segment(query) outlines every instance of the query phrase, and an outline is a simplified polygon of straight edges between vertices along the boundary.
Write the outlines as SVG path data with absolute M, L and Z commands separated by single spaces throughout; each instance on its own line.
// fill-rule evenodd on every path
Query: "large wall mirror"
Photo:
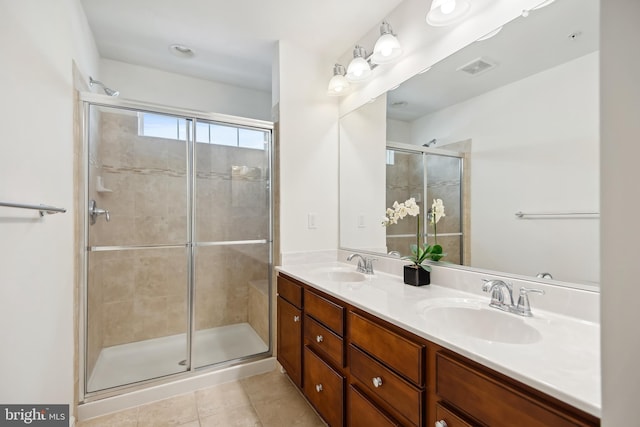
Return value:
M 435 236 L 448 255 L 440 263 L 573 285 L 596 286 L 599 279 L 599 0 L 557 0 L 505 25 L 496 35 L 475 42 L 403 83 L 400 87 L 341 117 L 340 124 L 340 246 L 345 249 L 394 256 L 406 256 L 417 235 L 433 244 Z M 434 199 L 442 199 L 446 213 L 437 224 L 437 234 L 424 215 L 418 231 L 415 218 L 408 217 L 389 227 L 380 225 L 386 210 L 395 201 L 402 202 L 410 197 L 415 198 L 423 214 L 427 213 Z

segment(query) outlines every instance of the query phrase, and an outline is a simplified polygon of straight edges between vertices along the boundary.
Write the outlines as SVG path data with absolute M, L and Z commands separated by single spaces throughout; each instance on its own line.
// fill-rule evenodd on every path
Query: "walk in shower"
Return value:
M 441 199 L 445 207 L 445 215 L 437 224 L 437 243 L 441 245 L 447 254 L 443 262 L 465 265 L 468 260 L 464 250 L 467 243 L 463 225 L 464 188 L 463 181 L 463 154 L 455 152 L 448 153 L 444 150 L 434 150 L 427 147 L 410 146 L 405 144 L 398 144 L 389 142 L 387 146 L 386 185 L 386 206 L 391 206 L 396 201 L 404 201 L 413 196 L 420 207 L 422 236 L 426 236 L 425 243 L 434 244 L 435 236 L 434 231 L 427 218 L 433 199 Z M 416 218 L 408 217 L 393 226 L 386 229 L 386 238 L 387 250 L 391 253 L 407 255 L 407 248 L 416 243 Z
M 85 396 L 127 389 L 133 385 L 214 365 L 223 366 L 271 354 L 270 299 L 272 260 L 272 196 L 271 192 L 272 124 L 268 122 L 154 106 L 88 94 L 83 96 L 86 165 L 85 270 L 83 339 Z

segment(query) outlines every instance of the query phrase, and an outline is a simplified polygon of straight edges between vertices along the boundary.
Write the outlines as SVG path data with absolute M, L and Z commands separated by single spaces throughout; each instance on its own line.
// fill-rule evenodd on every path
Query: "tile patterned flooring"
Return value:
M 276 370 L 268 373 L 180 395 L 167 399 L 81 422 L 77 427 L 162 427 L 166 426 L 201 427 L 326 427 L 324 423 L 285 375 Z

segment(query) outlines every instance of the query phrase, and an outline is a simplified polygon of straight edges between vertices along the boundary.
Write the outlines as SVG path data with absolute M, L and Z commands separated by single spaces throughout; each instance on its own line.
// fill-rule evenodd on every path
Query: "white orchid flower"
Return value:
M 400 219 L 404 218 L 408 213 L 407 207 L 406 207 L 404 203 L 400 203 L 402 204 L 399 204 L 396 210 L 397 213 Z
M 414 198 L 410 198 L 405 202 L 405 206 L 407 209 L 407 213 L 411 216 L 416 216 L 418 215 L 420 211 L 419 207 L 416 203 Z
M 444 209 L 444 207 L 442 199 L 435 199 L 433 200 L 432 209 L 432 221 L 431 219 L 432 224 L 434 224 L 438 222 L 441 218 L 445 216 Z

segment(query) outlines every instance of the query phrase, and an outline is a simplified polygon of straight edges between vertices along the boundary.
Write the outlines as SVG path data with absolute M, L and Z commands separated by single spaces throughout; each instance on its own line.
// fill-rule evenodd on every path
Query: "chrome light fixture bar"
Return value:
M 433 0 L 430 10 L 426 17 L 426 21 L 429 25 L 436 26 L 445 26 L 454 24 L 462 20 L 470 11 L 470 4 L 469 0 Z
M 332 96 L 341 96 L 346 94 L 349 87 L 349 83 L 359 83 L 368 80 L 372 75 L 372 70 L 379 65 L 390 63 L 394 61 L 402 55 L 402 49 L 396 35 L 389 24 L 385 19 L 380 26 L 380 36 L 376 42 L 372 53 L 368 56 L 366 51 L 362 46 L 356 45 L 353 51 L 353 57 L 346 70 L 341 64 L 335 64 L 333 72 L 333 76 L 329 84 L 328 90 L 328 94 Z

